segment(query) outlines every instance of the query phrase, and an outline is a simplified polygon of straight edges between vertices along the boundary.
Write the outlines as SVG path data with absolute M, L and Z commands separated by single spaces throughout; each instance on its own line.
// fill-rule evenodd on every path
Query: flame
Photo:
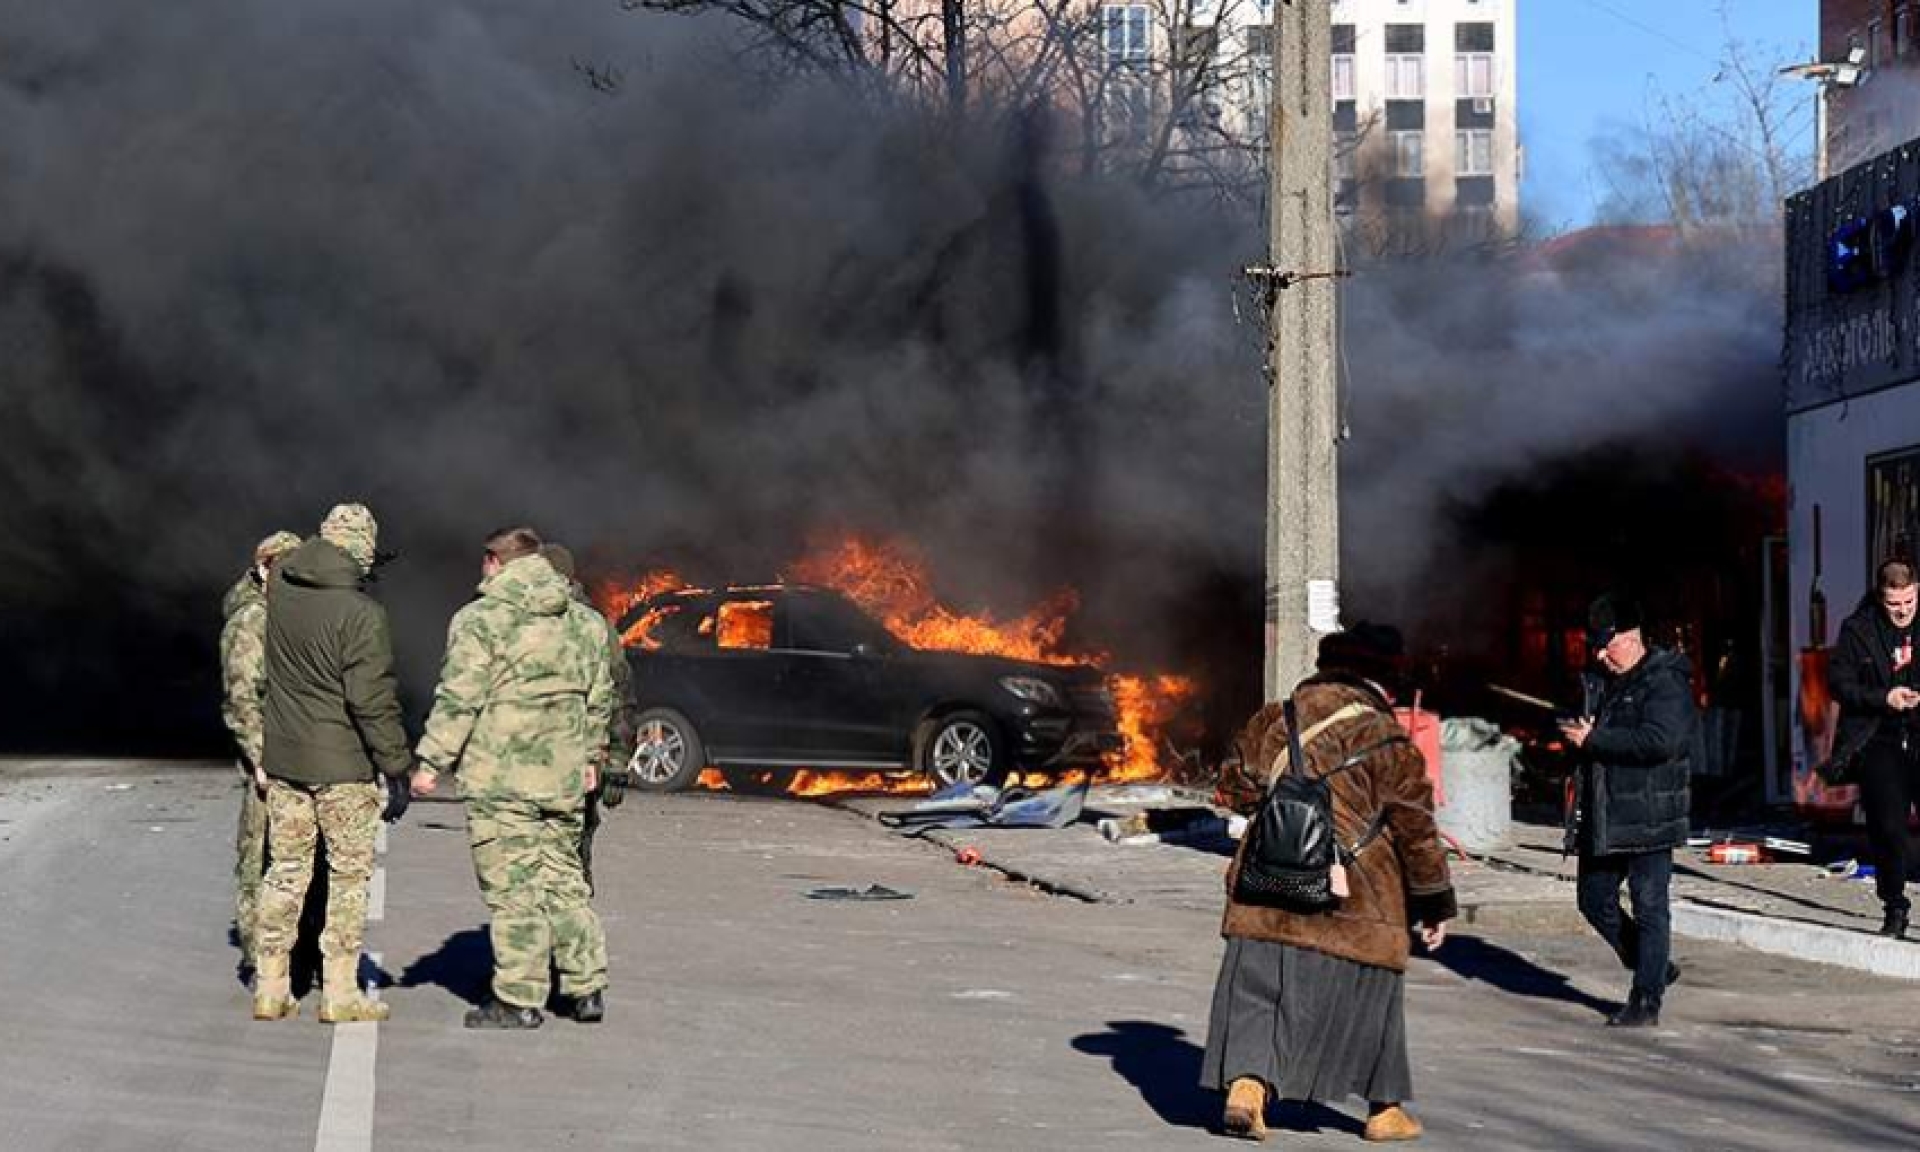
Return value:
M 686 587 L 687 583 L 675 570 L 662 568 L 649 571 L 637 577 L 628 578 L 612 577 L 595 582 L 590 594 L 593 604 L 610 620 L 617 623 L 637 604 L 664 592 Z
M 1000 621 L 988 614 L 961 615 L 942 605 L 934 594 L 927 564 L 909 545 L 899 541 L 872 542 L 850 537 L 818 547 L 789 568 L 790 579 L 837 589 L 882 621 L 891 632 L 916 648 L 1005 656 L 1039 663 L 1107 665 L 1110 656 L 1103 652 L 1071 652 L 1062 647 L 1070 618 L 1079 607 L 1078 594 L 1066 588 L 1014 620 Z M 1166 778 L 1174 764 L 1162 758 L 1161 734 L 1197 693 L 1197 685 L 1188 676 L 1160 675 L 1109 675 L 1125 747 L 1100 774 L 1101 780 L 1130 782 Z M 821 787 L 810 779 L 807 788 Z

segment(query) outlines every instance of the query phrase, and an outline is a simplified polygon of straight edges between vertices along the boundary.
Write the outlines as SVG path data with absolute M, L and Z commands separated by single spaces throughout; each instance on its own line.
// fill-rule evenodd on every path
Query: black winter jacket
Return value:
M 358 565 L 336 545 L 314 536 L 281 562 L 274 577 L 267 631 L 264 770 L 271 776 L 308 785 L 373 781 L 377 772 L 396 777 L 406 774 L 412 760 L 402 722 L 385 608 L 362 591 Z
M 1834 744 L 1834 762 L 1843 764 L 1851 760 L 1873 737 L 1883 731 L 1896 735 L 1899 725 L 1920 726 L 1920 712 L 1896 717 L 1885 701 L 1889 690 L 1897 685 L 1920 686 L 1918 671 L 1912 663 L 1897 676 L 1893 669 L 1893 650 L 1899 637 L 1875 597 L 1868 596 L 1843 623 L 1828 668 L 1828 683 L 1833 699 L 1842 707 Z
M 1690 682 L 1690 665 L 1683 655 L 1652 647 L 1638 665 L 1619 678 L 1588 677 L 1588 711 L 1595 725 L 1584 747 L 1579 776 L 1579 823 L 1573 845 L 1583 855 L 1648 852 L 1683 847 L 1690 829 L 1690 756 L 1699 724 Z

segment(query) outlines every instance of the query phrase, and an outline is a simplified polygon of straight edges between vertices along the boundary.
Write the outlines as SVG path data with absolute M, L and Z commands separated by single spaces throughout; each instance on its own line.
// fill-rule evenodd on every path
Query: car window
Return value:
M 683 648 L 695 635 L 696 615 L 688 611 L 688 605 L 683 602 L 669 601 L 653 605 L 631 620 L 622 632 L 621 639 L 623 647 L 648 651 Z
M 808 593 L 794 595 L 787 600 L 787 625 L 785 643 L 792 648 L 805 651 L 850 653 L 862 646 L 873 652 L 894 651 L 900 644 L 885 627 L 852 604 L 834 595 Z
M 768 600 L 741 600 L 722 603 L 712 617 L 702 622 L 702 628 L 715 636 L 718 647 L 724 650 L 765 650 L 772 647 L 774 628 L 774 603 Z

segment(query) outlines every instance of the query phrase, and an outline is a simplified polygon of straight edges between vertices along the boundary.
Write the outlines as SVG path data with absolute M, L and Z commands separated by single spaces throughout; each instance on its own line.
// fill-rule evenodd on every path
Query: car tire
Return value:
M 692 788 L 706 766 L 705 749 L 696 729 L 686 716 L 672 708 L 656 707 L 643 710 L 635 720 L 635 744 L 629 767 L 634 788 L 649 792 L 680 792 Z
M 1008 773 L 1007 755 L 998 725 L 985 713 L 964 709 L 929 720 L 922 726 L 916 746 L 916 767 L 938 790 L 964 780 L 969 784 L 1002 786 Z
M 791 779 L 787 774 L 760 769 L 722 766 L 719 770 L 726 782 L 729 791 L 739 795 L 762 796 L 783 796 Z

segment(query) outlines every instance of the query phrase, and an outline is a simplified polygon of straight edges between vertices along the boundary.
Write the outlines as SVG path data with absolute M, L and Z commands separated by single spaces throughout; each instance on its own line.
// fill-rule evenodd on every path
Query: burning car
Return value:
M 745 787 L 815 769 L 920 772 L 934 784 L 996 782 L 1011 773 L 1093 770 L 1124 746 L 1112 693 L 1101 670 L 1084 664 L 1054 664 L 912 647 L 838 591 L 801 584 L 672 590 L 641 599 L 618 622 L 634 674 L 638 733 L 631 766 L 639 788 L 656 791 L 687 790 L 711 764 L 733 785 Z

